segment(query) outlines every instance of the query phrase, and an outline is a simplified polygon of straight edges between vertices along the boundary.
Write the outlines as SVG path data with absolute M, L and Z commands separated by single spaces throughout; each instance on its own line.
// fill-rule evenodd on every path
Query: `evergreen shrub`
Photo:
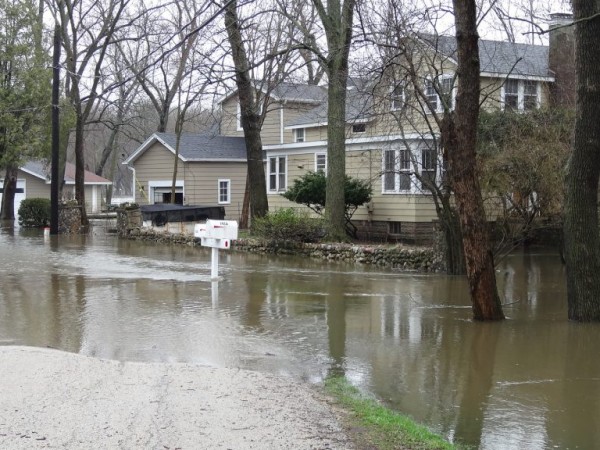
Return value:
M 33 228 L 38 227 L 45 227 L 50 225 L 51 207 L 50 199 L 42 198 L 28 198 L 23 200 L 22 199 L 18 212 L 20 226 Z

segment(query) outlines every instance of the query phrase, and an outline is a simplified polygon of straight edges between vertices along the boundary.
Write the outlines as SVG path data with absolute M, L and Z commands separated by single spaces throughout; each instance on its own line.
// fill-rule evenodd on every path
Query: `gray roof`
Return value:
M 373 104 L 371 95 L 367 92 L 361 92 L 353 89 L 347 91 L 346 108 L 346 122 L 350 123 L 367 121 L 372 118 L 371 109 Z M 302 125 L 323 124 L 327 122 L 327 115 L 328 103 L 326 98 L 323 103 L 304 114 L 286 124 L 287 127 L 297 127 Z
M 514 43 L 503 41 L 479 40 L 479 52 L 481 71 L 486 73 L 521 76 L 550 77 L 552 76 L 548 66 L 548 58 L 549 48 L 546 46 Z M 436 49 L 441 53 L 451 58 L 457 58 L 457 48 L 455 36 L 441 36 L 421 35 L 422 40 Z
M 246 160 L 247 156 L 245 142 L 243 137 L 234 137 L 217 135 L 197 134 L 185 133 L 181 135 L 179 152 L 182 159 L 187 160 Z M 168 146 L 174 151 L 176 147 L 176 133 L 156 133 L 153 135 Z
M 271 95 L 274 98 L 278 100 L 282 100 L 319 103 L 326 99 L 327 94 L 327 90 L 320 86 L 315 85 L 301 84 L 282 82 L 273 88 Z
M 38 160 L 31 160 L 22 165 L 21 169 L 34 175 L 41 179 L 49 179 L 50 168 L 48 163 L 46 161 Z

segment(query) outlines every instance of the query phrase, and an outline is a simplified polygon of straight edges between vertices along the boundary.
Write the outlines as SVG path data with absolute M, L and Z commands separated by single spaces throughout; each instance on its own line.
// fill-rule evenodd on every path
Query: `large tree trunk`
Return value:
M 600 243 L 598 221 L 598 187 L 600 171 L 600 129 L 597 122 L 600 115 L 600 48 L 598 41 L 600 34 L 600 22 L 598 18 L 586 20 L 600 13 L 600 1 L 573 0 L 574 17 L 576 24 L 576 48 L 575 63 L 577 79 L 577 94 L 576 99 L 577 111 L 573 152 L 567 167 L 565 205 L 564 235 L 567 276 L 568 316 L 571 320 L 584 321 L 600 321 Z
M 346 155 L 345 148 L 345 113 L 347 78 L 347 68 L 339 67 L 335 64 L 331 64 L 329 85 L 328 94 L 328 121 L 327 132 L 328 136 L 327 149 L 327 174 L 325 216 L 328 226 L 328 238 L 337 241 L 347 240 L 345 225 L 345 159 Z
M 455 113 L 444 117 L 442 131 L 449 162 L 453 188 L 458 209 L 462 232 L 467 275 L 475 320 L 500 320 L 504 318 L 496 284 L 494 263 L 488 228 L 476 167 L 477 126 L 479 113 L 480 91 L 480 67 L 478 55 L 478 38 L 476 22 L 476 6 L 474 0 L 453 0 L 458 54 L 457 64 L 458 84 Z
M 443 244 L 446 269 L 446 273 L 450 275 L 465 275 L 466 271 L 465 262 L 460 224 L 460 219 L 456 210 L 450 205 L 449 199 L 443 203 L 445 207 L 438 212 L 438 217 L 440 221 L 440 226 L 444 240 Z
M 262 217 L 268 213 L 268 203 L 261 134 L 261 115 L 259 106 L 254 95 L 254 87 L 250 78 L 249 65 L 241 32 L 241 26 L 237 13 L 237 1 L 234 0 L 227 5 L 225 12 L 225 23 L 232 52 L 232 57 L 234 62 L 240 109 L 240 119 L 244 134 L 247 153 L 248 177 L 250 181 L 250 210 L 251 218 Z
M 346 94 L 348 75 L 349 52 L 352 39 L 353 16 L 356 0 L 344 0 L 342 4 L 339 0 L 330 0 L 325 4 L 320 0 L 313 0 L 326 34 L 328 49 L 327 63 L 326 67 L 328 78 L 328 119 L 327 132 L 328 136 L 327 151 L 327 177 L 325 215 L 328 226 L 328 238 L 337 241 L 346 240 L 345 217 L 345 160 L 346 156 L 345 147 L 346 123 L 345 111 L 346 105 Z
M 14 202 L 17 186 L 18 166 L 14 165 L 8 165 L 6 169 L 3 185 L 2 203 L 0 209 L 1 211 L 0 220 L 15 220 L 15 215 Z

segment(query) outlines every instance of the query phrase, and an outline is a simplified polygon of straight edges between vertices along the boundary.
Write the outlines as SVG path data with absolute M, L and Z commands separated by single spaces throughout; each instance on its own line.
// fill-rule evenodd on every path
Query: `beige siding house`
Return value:
M 456 40 L 451 37 L 438 36 L 434 38 L 423 36 L 416 42 L 411 64 L 395 64 L 395 74 L 387 73 L 375 82 L 352 82 L 347 93 L 346 171 L 348 175 L 369 180 L 373 188 L 373 197 L 370 203 L 358 209 L 353 218 L 363 237 L 370 238 L 418 241 L 431 237 L 437 217 L 433 197 L 424 180 L 434 180 L 439 186 L 444 178 L 437 122 L 444 110 L 452 110 L 454 105 L 456 62 Z M 549 64 L 548 47 L 481 40 L 480 57 L 482 72 L 482 100 L 486 109 L 511 109 L 517 111 L 535 109 L 547 104 L 549 87 L 555 80 Z M 285 131 L 304 139 L 264 144 L 270 208 L 298 206 L 283 199 L 280 194 L 297 178 L 308 171 L 327 170 L 327 103 L 325 98 L 322 103 L 282 124 Z M 419 67 L 417 84 L 401 71 L 406 66 Z M 489 218 L 494 219 L 494 208 L 490 205 Z
M 375 81 L 352 80 L 348 88 L 346 111 L 346 171 L 348 175 L 371 181 L 374 195 L 371 202 L 357 210 L 353 218 L 363 237 L 417 241 L 431 237 L 437 219 L 434 201 L 426 180 L 441 184 L 444 179 L 443 161 L 436 119 L 454 107 L 456 70 L 456 40 L 451 36 L 418 36 L 412 54 L 412 67 L 420 68 L 415 76 L 409 77 L 403 71 L 401 61 Z M 310 171 L 327 171 L 327 91 L 322 86 L 282 83 L 273 88 L 256 87 L 256 99 L 264 114 L 261 136 L 264 150 L 269 206 L 271 210 L 284 207 L 304 208 L 281 197 L 295 179 Z M 214 204 L 220 202 L 219 192 L 220 180 L 226 180 L 230 199 L 226 205 L 228 218 L 239 219 L 246 177 L 245 152 L 238 99 L 235 91 L 221 100 L 220 136 L 197 136 L 182 143 L 177 181 L 178 201 L 183 204 Z M 549 102 L 549 93 L 556 82 L 547 46 L 480 40 L 482 103 L 488 109 L 524 111 L 541 107 Z M 173 135 L 154 134 L 126 161 L 135 171 L 137 202 L 144 203 L 164 202 L 171 183 L 175 143 Z M 494 210 L 490 207 L 489 218 L 494 219 Z
M 50 172 L 50 166 L 46 162 L 37 160 L 28 162 L 19 168 L 17 179 L 17 193 L 15 197 L 15 212 L 17 212 L 21 201 L 26 198 L 45 198 L 49 199 L 51 195 Z M 103 206 L 103 190 L 108 186 L 113 185 L 111 181 L 86 170 L 84 173 L 84 192 L 87 212 L 95 213 L 100 212 Z M 65 169 L 64 184 L 62 194 L 64 201 L 75 199 L 75 167 L 72 163 L 67 163 Z M 0 179 L 0 201 L 2 197 L 2 187 L 3 179 Z
M 180 141 L 176 182 L 175 203 L 181 205 L 224 206 L 226 219 L 239 220 L 245 191 L 247 166 L 245 145 L 243 137 L 188 134 L 183 134 Z M 171 203 L 172 180 L 176 149 L 176 135 L 172 133 L 154 133 L 124 162 L 134 171 L 134 201 L 141 205 Z

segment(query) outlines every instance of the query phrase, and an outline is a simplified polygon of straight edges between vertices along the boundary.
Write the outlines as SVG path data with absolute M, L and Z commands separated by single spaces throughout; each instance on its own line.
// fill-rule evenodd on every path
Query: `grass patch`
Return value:
M 375 400 L 367 397 L 351 384 L 343 377 L 332 377 L 325 381 L 325 391 L 332 396 L 350 413 L 351 427 L 351 432 L 355 437 L 360 448 L 366 448 L 382 450 L 415 449 L 431 450 L 436 449 L 457 449 L 462 448 L 451 444 L 422 425 L 416 423 L 409 418 L 384 407 Z

